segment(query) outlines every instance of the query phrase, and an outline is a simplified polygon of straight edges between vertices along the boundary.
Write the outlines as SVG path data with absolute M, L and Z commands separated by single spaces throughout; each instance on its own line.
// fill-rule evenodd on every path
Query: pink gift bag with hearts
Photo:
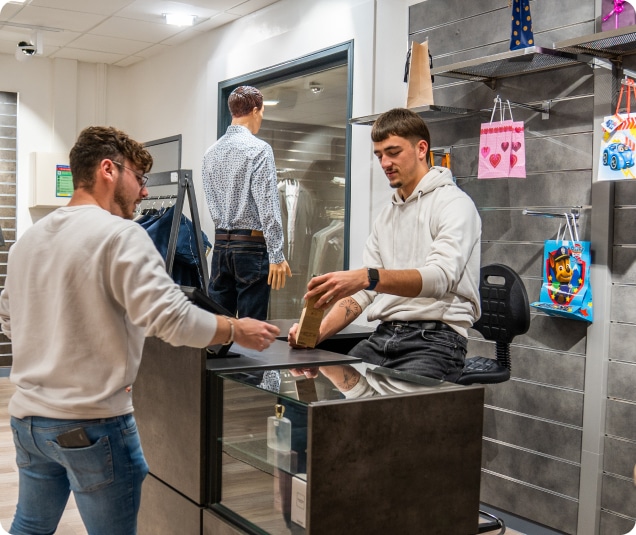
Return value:
M 509 176 L 511 160 L 512 120 L 503 120 L 503 109 L 501 99 L 496 97 L 490 123 L 481 123 L 480 134 L 479 159 L 478 172 L 478 179 L 495 178 L 506 178 Z M 501 121 L 493 121 L 497 108 L 499 106 Z
M 511 144 L 509 177 L 522 178 L 526 178 L 525 138 L 524 123 L 523 121 L 511 121 Z
M 525 138 L 524 121 L 513 121 L 510 102 L 506 101 L 511 120 L 504 120 L 505 109 L 499 96 L 496 96 L 491 118 L 491 122 L 481 124 L 480 137 L 478 179 L 493 178 L 507 178 L 511 177 L 526 178 Z M 499 106 L 501 121 L 493 122 L 494 116 Z

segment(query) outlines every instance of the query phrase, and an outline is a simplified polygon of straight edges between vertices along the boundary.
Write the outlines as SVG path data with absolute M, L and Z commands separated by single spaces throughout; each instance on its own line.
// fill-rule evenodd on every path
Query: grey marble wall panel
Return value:
M 606 510 L 634 518 L 636 518 L 636 487 L 631 478 L 628 479 L 615 477 L 604 473 L 603 478 L 601 502 L 601 507 Z
M 593 155 L 597 152 L 592 150 L 593 145 L 592 132 L 559 136 L 536 137 L 526 131 L 526 161 L 531 163 L 531 171 L 536 173 L 543 172 L 549 172 L 560 169 L 565 170 L 590 169 L 593 164 Z M 573 198 L 578 192 L 572 191 Z M 572 201 L 572 205 L 577 204 Z
M 612 269 L 612 278 L 614 283 L 632 284 L 636 283 L 636 247 L 630 247 L 614 246 L 612 252 L 613 256 Z
M 523 214 L 522 208 L 504 209 L 479 209 L 482 222 L 482 241 L 503 241 L 540 242 L 542 246 L 545 240 L 554 240 L 561 229 L 561 233 L 565 227 L 564 219 L 529 216 Z M 579 229 L 579 238 L 583 239 L 590 234 L 590 217 L 583 217 Z M 553 209 L 547 209 L 548 211 L 569 212 L 569 208 L 559 208 Z M 570 239 L 569 232 L 566 231 L 566 239 Z
M 471 58 L 480 57 L 486 49 L 488 54 L 508 51 L 510 41 L 511 13 L 507 8 L 479 13 L 473 16 L 454 21 L 448 16 L 449 10 L 445 17 L 436 21 L 433 17 L 428 18 L 424 28 L 411 36 L 415 40 L 421 42 L 428 38 L 429 49 L 434 58 L 434 66 L 440 66 Z M 488 43 L 484 43 L 484 28 L 489 28 Z M 442 25 L 434 26 L 429 25 L 442 23 Z M 463 10 L 455 13 L 462 13 Z
M 433 83 L 434 99 L 437 105 L 465 108 L 473 110 L 492 110 L 494 97 L 498 95 L 513 102 L 526 103 L 539 103 L 546 100 L 551 100 L 550 118 L 546 120 L 536 112 L 517 107 L 513 108 L 513 116 L 519 120 L 529 121 L 533 130 L 544 132 L 554 131 L 558 128 L 575 131 L 580 131 L 582 123 L 590 125 L 588 129 L 592 128 L 592 116 L 576 113 L 577 107 L 585 112 L 594 104 L 583 102 L 592 100 L 593 90 L 593 72 L 590 67 L 584 64 L 575 64 L 558 71 L 558 76 L 552 71 L 539 72 L 516 77 L 500 79 L 494 89 L 488 85 L 436 75 Z M 476 117 L 482 121 L 490 121 L 491 111 L 485 111 Z M 559 99 L 586 95 L 588 99 L 564 100 Z M 464 123 L 463 117 L 458 123 Z M 443 122 L 448 123 L 446 117 Z
M 587 323 L 583 322 L 537 314 L 533 315 L 529 331 L 525 334 L 515 338 L 515 342 L 521 344 L 531 346 L 538 349 L 549 349 L 560 352 L 567 352 L 578 355 L 585 355 L 586 350 L 587 330 Z
M 636 364 L 610 361 L 608 367 L 607 396 L 617 398 L 629 401 L 636 402 Z M 636 462 L 636 458 L 633 460 Z
M 636 422 L 636 404 L 624 401 L 608 399 L 606 407 L 606 424 L 605 428 L 606 434 L 618 437 L 622 437 L 636 442 L 636 427 L 633 422 Z
M 601 517 L 599 535 L 607 535 L 628 534 L 634 527 L 634 519 L 628 519 L 606 511 L 601 511 Z
M 514 348 L 513 367 L 512 373 L 513 377 L 521 378 L 559 387 L 583 391 L 584 385 L 585 358 L 565 352 L 544 351 L 532 348 L 520 347 Z
M 433 1 L 426 1 L 410 6 L 409 11 L 409 33 L 413 33 L 430 26 L 439 24 L 443 21 L 448 21 L 451 23 L 461 14 L 462 18 L 472 17 L 485 12 L 501 9 L 504 4 L 503 0 L 471 0 L 471 2 L 465 2 L 465 0 L 452 0 L 444 1 L 437 0 Z
M 0 121 L 0 137 L 16 137 L 17 133 L 17 129 L 13 126 L 2 126 Z
M 516 514 L 534 522 L 546 525 L 569 534 L 575 534 L 577 525 L 578 501 L 574 499 L 561 496 L 527 486 L 522 483 L 505 479 L 492 474 L 482 473 L 480 498 L 482 502 L 507 511 L 512 511 Z
M 15 173 L 16 169 L 16 162 L 14 157 L 13 159 L 8 161 L 4 161 L 0 160 L 0 172 L 10 172 Z
M 580 463 L 581 455 L 581 430 L 573 427 L 518 414 L 486 407 L 484 411 L 484 437 L 575 463 Z M 490 390 L 502 385 L 494 385 L 486 390 L 486 394 Z
M 6 150 L 15 151 L 16 149 L 16 140 L 15 135 L 14 133 L 13 137 L 4 137 L 0 135 L 0 150 Z
M 612 437 L 605 437 L 604 446 L 603 468 L 605 472 L 616 475 L 622 476 L 628 478 L 632 478 L 634 474 L 634 465 L 636 462 L 636 442 L 629 441 Z M 636 515 L 636 508 L 633 513 Z
M 591 171 L 594 156 L 591 150 L 592 132 L 583 132 L 553 136 L 527 131 L 525 136 L 526 144 L 526 179 L 512 178 L 479 180 L 478 183 L 488 183 L 490 188 L 506 188 L 512 196 L 518 189 L 525 194 L 525 201 L 521 204 L 517 200 L 511 206 L 560 206 L 576 206 L 589 204 L 590 198 Z M 451 146 L 451 168 L 458 177 L 477 177 L 478 163 L 479 137 L 474 137 L 474 144 L 453 148 L 457 139 L 433 138 L 432 147 Z M 535 175 L 547 175 L 544 181 L 553 180 L 550 189 L 561 186 L 559 197 L 566 197 L 566 201 L 561 203 L 549 197 L 550 190 L 544 191 L 541 196 L 540 184 L 534 184 Z M 572 173 L 576 172 L 581 181 L 573 184 L 558 182 L 565 172 Z M 495 206 L 503 205 L 500 200 Z M 497 198 L 501 198 L 501 194 L 497 194 Z
M 560 352 L 540 350 L 532 347 L 520 346 L 513 342 L 511 346 L 511 359 L 512 377 L 564 388 L 583 390 L 585 361 L 583 357 L 564 352 Z M 474 338 L 469 336 L 467 356 L 473 356 L 478 355 L 490 358 L 495 358 L 495 348 L 494 343 Z
M 583 408 L 583 393 L 544 385 L 540 385 L 516 380 L 512 380 L 499 384 L 495 388 L 488 389 L 486 393 L 486 404 L 559 423 L 575 426 L 582 426 Z
M 501 263 L 507 265 L 516 271 L 520 276 L 541 277 L 541 266 L 543 255 L 543 244 L 498 243 L 496 242 L 482 242 L 481 255 L 481 261 L 482 265 L 494 263 Z
M 618 285 L 612 285 L 611 319 L 612 321 L 628 323 L 636 323 L 636 308 L 634 304 L 636 297 L 636 286 Z
M 610 326 L 610 338 L 609 355 L 611 359 L 620 361 L 636 363 L 636 325 L 611 323 Z
M 619 181 L 615 182 L 615 189 L 614 193 L 615 201 L 615 205 L 636 205 L 636 181 L 632 180 L 625 181 Z
M 522 209 L 528 207 L 545 206 L 564 207 L 590 204 L 591 188 L 591 170 L 580 170 L 537 174 L 529 174 L 526 179 L 492 180 L 457 180 L 460 187 L 469 194 L 478 206 L 491 207 L 513 207 Z M 543 230 L 543 240 L 555 234 L 558 227 L 558 221 L 542 218 L 527 216 L 523 216 L 522 225 L 531 225 Z M 581 223 L 585 224 L 584 219 L 590 219 L 583 217 Z
M 517 480 L 522 481 L 537 487 L 578 499 L 579 489 L 580 468 L 577 464 L 562 461 L 527 451 L 516 449 L 504 444 L 484 440 L 482 450 L 482 468 L 489 471 Z
M 528 297 L 530 303 L 539 300 L 541 287 L 543 281 L 539 278 L 527 278 L 526 276 L 523 280 L 526 290 Z M 534 311 L 535 313 L 534 309 L 531 309 L 531 315 Z
M 614 210 L 614 238 L 613 242 L 615 245 L 628 244 L 632 244 L 636 243 L 636 232 L 634 232 L 634 228 L 636 228 L 636 207 L 632 208 L 618 208 Z

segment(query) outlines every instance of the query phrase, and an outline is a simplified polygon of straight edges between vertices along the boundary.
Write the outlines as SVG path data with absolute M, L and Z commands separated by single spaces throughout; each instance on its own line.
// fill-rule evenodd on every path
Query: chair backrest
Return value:
M 516 335 L 524 334 L 528 330 L 530 323 L 529 302 L 526 290 L 522 280 L 516 272 L 506 265 L 498 264 L 491 264 L 481 268 L 480 294 L 482 311 L 480 319 L 474 324 L 473 328 L 480 332 L 487 340 L 509 344 Z

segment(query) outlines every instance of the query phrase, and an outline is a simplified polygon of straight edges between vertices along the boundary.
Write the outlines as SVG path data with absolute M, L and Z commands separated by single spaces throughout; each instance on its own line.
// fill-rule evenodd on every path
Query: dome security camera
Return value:
M 37 47 L 31 43 L 24 41 L 20 41 L 17 46 L 19 51 L 20 51 L 24 54 L 30 56 L 36 53 L 37 49 Z
M 18 61 L 25 61 L 31 57 L 35 55 L 42 55 L 42 40 L 39 32 L 34 32 L 33 38 L 29 41 L 20 41 L 17 45 L 15 56 Z

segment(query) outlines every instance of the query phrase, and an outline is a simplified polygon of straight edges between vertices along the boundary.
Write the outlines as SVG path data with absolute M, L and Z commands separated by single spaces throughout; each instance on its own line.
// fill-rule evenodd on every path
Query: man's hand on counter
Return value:
M 280 329 L 274 325 L 266 322 L 257 320 L 250 318 L 242 318 L 235 321 L 236 327 L 234 333 L 234 339 L 236 343 L 249 349 L 256 349 L 260 351 L 268 348 L 280 333 Z
M 250 318 L 230 318 L 222 316 L 217 316 L 218 321 L 217 326 L 217 331 L 209 345 L 224 344 L 235 342 L 245 348 L 261 351 L 269 347 L 280 333 L 280 329 L 276 326 L 263 321 L 257 320 Z

